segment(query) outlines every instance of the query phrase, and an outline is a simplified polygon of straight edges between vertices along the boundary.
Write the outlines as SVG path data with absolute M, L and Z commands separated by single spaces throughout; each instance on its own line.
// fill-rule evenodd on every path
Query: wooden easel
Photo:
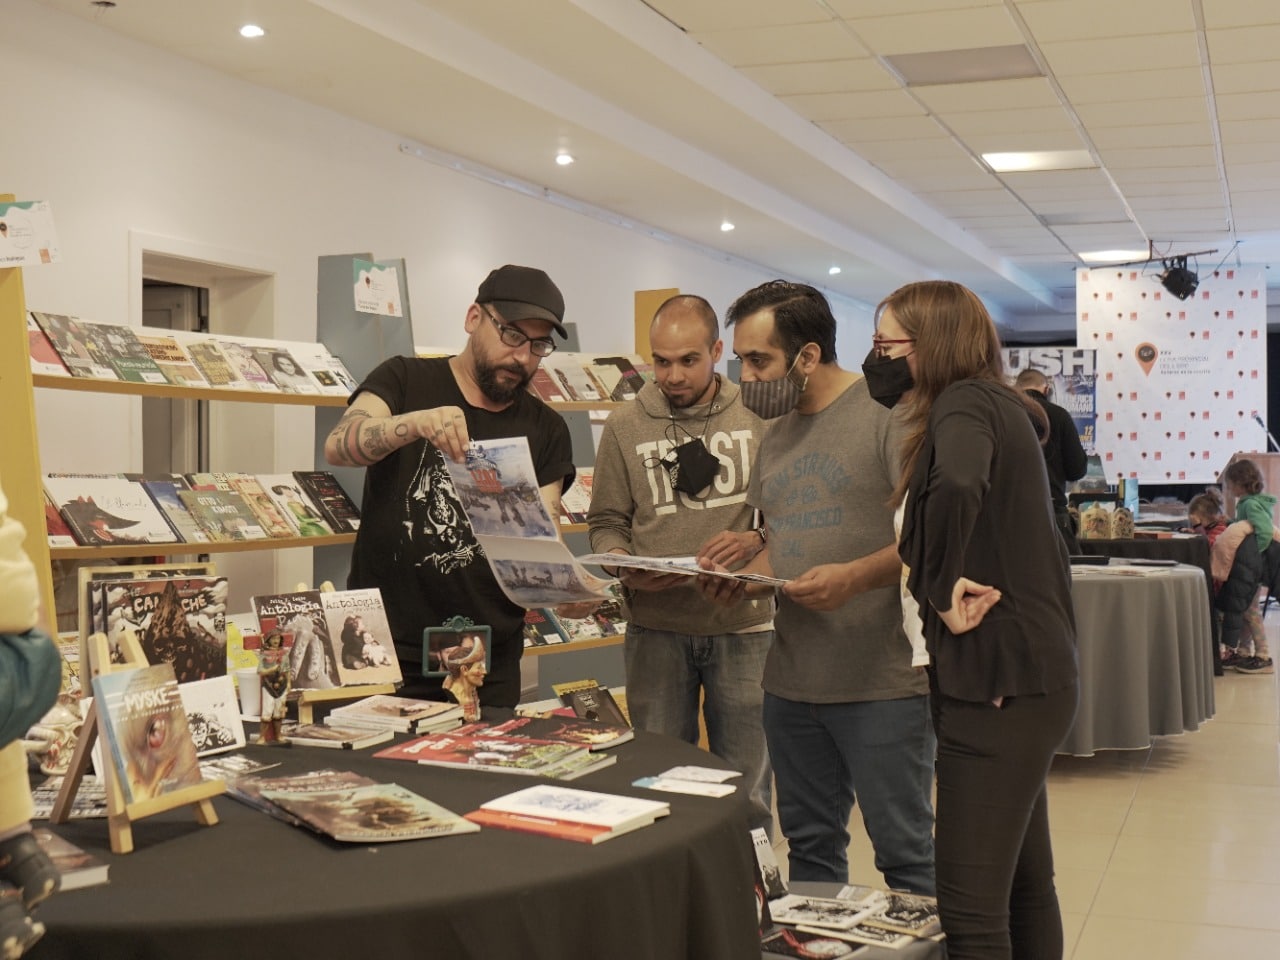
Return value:
M 307 688 L 297 689 L 298 723 L 307 724 L 314 722 L 313 708 L 315 704 L 338 701 L 359 699 L 376 694 L 394 694 L 396 690 L 395 683 L 378 683 L 353 685 L 324 689 L 315 689 Z M 320 592 L 336 592 L 332 581 L 324 581 L 319 588 Z M 306 583 L 299 583 L 295 588 L 295 592 L 303 592 L 312 589 Z
M 219 821 L 210 798 L 224 792 L 226 786 L 223 780 L 210 780 L 142 801 L 126 804 L 120 776 L 109 748 L 103 751 L 102 773 L 107 801 L 110 842 L 113 853 L 125 854 L 133 851 L 132 822 L 185 805 L 193 806 L 197 821 L 204 826 L 213 826 Z M 99 735 L 99 699 L 95 697 L 86 714 L 68 770 L 50 815 L 50 823 L 65 823 L 70 817 L 72 804 L 89 764 L 93 746 Z M 97 632 L 88 638 L 89 677 L 148 666 L 147 661 L 135 634 L 126 630 L 119 640 L 125 662 L 112 665 L 106 635 Z

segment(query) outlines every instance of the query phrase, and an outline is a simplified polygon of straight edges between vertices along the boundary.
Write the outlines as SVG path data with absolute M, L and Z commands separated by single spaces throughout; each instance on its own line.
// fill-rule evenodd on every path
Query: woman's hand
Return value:
M 978 626 L 989 612 L 1001 598 L 1002 594 L 997 588 L 980 584 L 966 578 L 959 578 L 953 587 L 951 608 L 947 612 L 937 611 L 938 615 L 953 635 L 959 635 L 972 630 Z

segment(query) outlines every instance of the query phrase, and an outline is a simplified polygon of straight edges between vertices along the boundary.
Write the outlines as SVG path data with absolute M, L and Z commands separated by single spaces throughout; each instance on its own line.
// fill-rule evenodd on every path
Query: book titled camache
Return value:
M 106 581 L 97 585 L 106 635 L 115 637 L 124 629 L 132 630 L 137 636 L 149 664 L 170 664 L 180 683 L 226 675 L 226 608 L 228 584 L 226 577 L 144 577 Z
M 92 685 L 99 707 L 100 722 L 126 802 L 133 803 L 161 796 L 203 782 L 196 751 L 172 665 L 164 664 L 108 673 L 93 678 Z

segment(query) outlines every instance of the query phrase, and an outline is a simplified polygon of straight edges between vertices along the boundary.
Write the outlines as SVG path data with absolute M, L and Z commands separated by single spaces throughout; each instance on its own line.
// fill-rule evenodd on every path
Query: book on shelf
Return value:
M 409 760 L 428 765 L 553 778 L 567 780 L 576 778 L 611 764 L 617 758 L 611 755 L 593 755 L 584 747 L 566 743 L 497 736 L 460 736 L 452 732 L 430 734 L 386 748 L 375 755 L 380 758 Z
M 244 747 L 247 743 L 237 695 L 232 677 L 225 674 L 180 684 L 180 692 L 198 757 L 205 757 Z
M 559 695 L 562 703 L 573 709 L 575 716 L 592 721 L 597 721 L 614 725 L 629 725 L 626 716 L 608 688 L 603 686 L 577 688 Z
M 86 327 L 98 338 L 118 379 L 129 382 L 156 384 L 164 384 L 169 381 L 152 358 L 146 346 L 139 342 L 137 335 L 131 327 L 111 324 L 95 323 L 85 323 Z
M 242 342 L 226 337 L 218 337 L 218 344 L 223 354 L 243 384 L 242 388 L 263 392 L 273 393 L 280 392 L 280 388 L 263 367 L 259 358 L 254 350 Z
M 209 538 L 216 542 L 234 542 L 267 539 L 267 534 L 242 496 L 234 490 L 210 489 L 177 490 L 177 496 Z
M 261 345 L 256 342 L 249 347 L 261 367 L 277 389 L 285 393 L 315 395 L 321 393 L 319 385 L 305 370 L 283 342 L 275 342 L 268 345 Z
M 403 679 L 381 593 L 377 587 L 351 590 L 322 592 L 320 597 L 329 635 L 334 644 L 338 674 L 342 685 L 401 683 Z
M 376 785 L 372 779 L 352 772 L 329 769 L 320 769 L 297 774 L 282 775 L 271 777 L 260 774 L 251 774 L 228 780 L 226 792 L 233 798 L 253 808 L 292 825 L 303 825 L 301 820 L 275 803 L 263 797 L 263 792 L 298 794 L 347 790 L 362 786 Z
M 364 725 L 408 733 L 427 732 L 461 724 L 462 710 L 460 705 L 452 702 L 425 700 L 385 694 L 376 694 L 333 708 L 325 718 L 326 723 L 331 719 L 339 725 Z
M 288 515 L 267 492 L 257 477 L 249 474 L 241 473 L 227 474 L 227 480 L 232 490 L 239 493 L 269 538 L 291 538 L 297 536 L 297 527 L 293 524 Z
M 268 789 L 262 792 L 263 799 L 275 804 L 314 831 L 342 842 L 373 843 L 430 838 L 478 832 L 479 826 L 439 805 L 399 785 L 392 783 L 367 785 L 326 792 L 288 792 Z
M 565 402 L 569 399 L 560 388 L 547 370 L 541 364 L 531 377 L 529 389 L 544 402 L 553 403 Z
M 300 537 L 328 536 L 333 534 L 333 530 L 291 472 L 270 474 L 258 474 L 257 478 L 266 491 L 295 526 Z
M 583 363 L 583 355 L 578 353 L 558 352 L 544 359 L 541 365 L 547 371 L 561 391 L 570 401 L 598 401 L 607 400 L 607 396 L 602 395 L 599 385 L 589 377 Z
M 593 355 L 590 358 L 590 369 L 607 392 L 606 397 L 613 402 L 625 402 L 633 400 L 646 382 L 637 370 L 635 364 L 640 362 L 638 357 Z
M 77 539 L 69 526 L 48 494 L 46 489 L 43 494 L 47 542 L 50 547 L 73 547 L 78 545 Z
M 259 623 L 260 634 L 264 636 L 273 631 L 278 631 L 287 636 L 286 645 L 290 647 L 289 664 L 291 682 L 293 689 L 330 689 L 342 686 L 319 590 L 252 596 L 251 604 Z
M 64 892 L 107 883 L 110 864 L 46 828 L 36 827 L 32 832 L 41 849 L 53 863 L 61 877 L 60 890 Z
M 37 311 L 30 312 L 40 328 L 44 332 L 72 376 L 95 379 L 114 380 L 118 378 L 110 363 L 104 347 L 85 322 L 76 317 Z
M 107 594 L 100 588 L 105 581 L 140 579 L 162 579 L 172 577 L 212 577 L 217 572 L 213 563 L 139 564 L 107 563 L 99 566 L 79 566 L 76 571 L 77 581 L 78 642 L 83 643 L 91 633 L 100 632 L 106 634 L 108 630 L 106 611 Z M 113 662 L 120 662 L 118 648 L 112 648 Z M 80 655 L 87 660 L 87 652 L 82 650 Z
M 572 788 L 551 784 L 538 784 L 482 803 L 480 809 L 532 817 L 539 817 L 608 829 L 615 834 L 644 827 L 669 814 L 670 806 L 667 802 Z
M 302 723 L 286 723 L 282 730 L 282 735 L 286 741 L 293 744 L 349 750 L 362 749 L 391 740 L 396 731 L 386 728 L 380 730 L 353 726 L 338 726 L 326 724 Z
M 529 717 L 516 717 L 492 725 L 472 724 L 460 729 L 458 733 L 467 733 L 470 726 L 477 728 L 471 734 L 478 736 L 496 736 L 525 738 L 567 743 L 585 747 L 591 751 L 598 751 L 611 748 L 634 739 L 634 732 L 631 726 L 607 724 L 575 717 L 554 716 L 541 718 Z
M 211 541 L 211 537 L 200 525 L 179 497 L 179 491 L 190 489 L 187 481 L 180 474 L 125 474 L 125 478 L 138 482 L 147 493 L 165 518 L 179 540 L 189 543 L 202 543 Z
M 118 579 L 91 581 L 91 589 L 97 591 L 94 630 L 101 630 L 111 642 L 127 629 L 135 633 L 149 665 L 168 664 L 174 670 L 177 681 L 181 683 L 226 675 L 226 633 L 225 618 L 228 586 L 226 577 L 163 577 L 147 576 L 132 578 L 126 576 Z
M 177 539 L 173 529 L 143 486 L 115 474 L 89 474 L 49 473 L 44 476 L 44 487 L 79 543 L 86 546 L 105 546 L 122 544 L 173 543 Z
M 567 639 L 561 630 L 556 619 L 549 609 L 543 608 L 530 608 L 525 610 L 524 619 L 523 629 L 524 647 L 563 643 Z
M 293 476 L 322 514 L 332 530 L 337 533 L 349 533 L 358 531 L 360 524 L 359 510 L 334 475 L 328 471 L 294 471 Z
M 240 377 L 223 351 L 217 340 L 205 334 L 193 334 L 186 336 L 179 335 L 180 341 L 197 369 L 208 386 L 226 389 L 252 389 Z
M 162 796 L 203 781 L 173 665 L 165 664 L 115 671 L 94 677 L 92 683 L 99 716 L 99 726 L 108 747 L 127 804 Z
M 26 322 L 28 337 L 28 348 L 30 364 L 32 373 L 52 376 L 67 377 L 72 375 L 48 336 L 36 321 L 34 314 L 28 311 Z
M 358 385 L 341 359 L 331 353 L 323 343 L 290 343 L 289 347 L 292 355 L 316 385 L 321 395 L 348 396 L 355 391 Z
M 586 523 L 590 506 L 594 467 L 577 467 L 575 478 L 569 489 L 564 492 L 561 499 L 561 517 L 571 523 Z
M 626 635 L 626 623 L 621 601 L 617 599 L 604 600 L 589 616 L 575 618 L 563 616 L 553 610 L 548 610 L 548 615 L 554 619 L 561 633 L 567 642 L 605 637 Z
M 208 384 L 177 337 L 145 327 L 149 332 L 137 334 L 137 339 L 148 354 L 168 383 L 179 386 L 194 387 L 206 387 Z
M 558 614 L 552 608 L 547 611 L 555 620 L 567 643 L 584 640 L 601 638 L 603 634 L 600 626 L 592 616 L 580 617 L 569 617 Z

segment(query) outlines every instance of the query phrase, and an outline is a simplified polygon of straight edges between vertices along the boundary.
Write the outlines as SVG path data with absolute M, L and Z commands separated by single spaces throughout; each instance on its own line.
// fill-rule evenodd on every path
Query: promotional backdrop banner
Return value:
M 1083 447 L 1087 454 L 1095 454 L 1096 388 L 1096 358 L 1094 350 L 1063 347 L 1008 347 L 1002 349 L 1005 371 L 1011 382 L 1024 369 L 1035 369 L 1042 373 L 1052 386 L 1052 401 L 1067 410 L 1072 416 Z
M 1263 268 L 1250 266 L 1202 273 L 1198 289 L 1184 302 L 1163 288 L 1153 265 L 1142 268 L 1099 268 L 1077 271 L 1077 345 L 1097 351 L 1097 418 L 1095 444 L 1110 478 L 1133 477 L 1144 483 L 1213 483 L 1234 452 L 1266 449 L 1266 434 L 1255 418 L 1266 413 L 1266 300 Z

